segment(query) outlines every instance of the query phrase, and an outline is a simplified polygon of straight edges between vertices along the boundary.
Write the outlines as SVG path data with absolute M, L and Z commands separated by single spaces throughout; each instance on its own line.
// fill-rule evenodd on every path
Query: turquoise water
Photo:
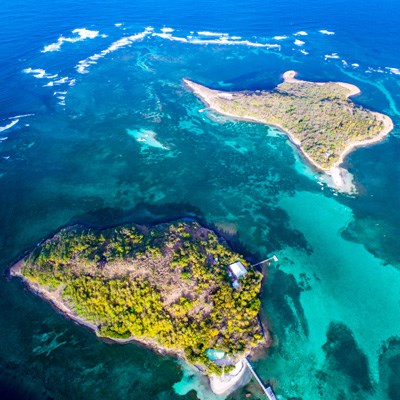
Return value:
M 356 178 L 359 195 L 351 197 L 335 193 L 303 160 L 280 131 L 248 122 L 236 122 L 210 112 L 181 82 L 185 77 L 215 88 L 230 90 L 274 88 L 284 71 L 295 68 L 304 80 L 343 80 L 358 85 L 364 92 L 355 100 L 366 107 L 389 114 L 398 125 L 400 105 L 398 49 L 397 3 L 389 1 L 385 6 L 330 1 L 322 7 L 312 0 L 302 7 L 290 1 L 267 5 L 255 3 L 253 9 L 238 2 L 186 5 L 173 1 L 162 9 L 152 2 L 115 8 L 105 4 L 61 2 L 58 7 L 43 1 L 34 9 L 28 0 L 19 8 L 7 0 L 0 7 L 5 28 L 0 34 L 1 69 L 0 174 L 0 264 L 3 271 L 36 243 L 64 226 L 78 222 L 99 227 L 111 226 L 127 222 L 152 223 L 190 216 L 225 235 L 236 248 L 254 262 L 276 253 L 280 261 L 267 270 L 262 296 L 263 313 L 274 339 L 274 345 L 254 363 L 261 378 L 272 383 L 279 399 L 399 399 L 400 387 L 400 254 L 398 239 L 400 232 L 400 144 L 398 127 L 383 143 L 351 153 L 344 164 Z M 182 363 L 136 345 L 115 345 L 98 340 L 94 334 L 59 315 L 47 304 L 4 275 L 0 282 L 0 397 L 13 399 L 118 398 L 141 399 L 214 399 L 204 379 Z M 228 398 L 239 399 L 250 391 L 255 399 L 263 397 L 254 381 Z M 350 25 L 350 11 L 358 11 L 358 20 Z M 72 30 L 84 27 L 94 33 Z M 226 33 L 212 36 L 208 31 Z M 59 47 L 58 51 L 40 51 Z

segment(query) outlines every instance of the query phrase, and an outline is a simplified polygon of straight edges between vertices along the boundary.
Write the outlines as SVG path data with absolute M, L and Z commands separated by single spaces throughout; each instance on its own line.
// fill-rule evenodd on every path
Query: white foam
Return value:
M 154 33 L 151 35 L 156 36 L 165 39 L 173 41 L 183 42 L 187 42 L 188 40 L 187 38 L 174 36 L 172 34 L 168 33 Z
M 174 29 L 172 29 L 174 28 L 164 27 L 160 29 L 161 32 L 166 33 L 170 33 L 174 32 Z
M 338 59 L 340 58 L 338 54 L 337 53 L 333 53 L 329 55 L 324 55 L 324 59 L 326 60 L 331 59 Z
M 8 139 L 8 137 L 2 137 L 1 136 L 0 141 L 4 141 Z
M 385 71 L 381 68 L 380 67 L 376 69 L 371 67 L 368 67 L 368 70 L 365 72 L 372 73 L 372 72 L 379 73 L 385 73 Z
M 36 78 L 40 79 L 45 78 L 50 79 L 54 78 L 58 76 L 58 74 L 54 74 L 52 75 L 48 74 L 45 70 L 40 68 L 35 69 L 29 68 L 27 68 L 22 71 L 27 74 L 31 74 Z
M 16 116 L 10 117 L 7 119 L 18 119 L 27 117 L 36 115 L 32 113 L 29 114 L 18 115 Z
M 14 119 L 13 121 L 6 125 L 2 127 L 0 127 L 0 132 L 2 132 L 8 129 L 9 129 L 15 125 L 19 122 L 19 119 Z
M 305 43 L 306 42 L 296 39 L 294 42 L 295 45 L 299 46 L 303 46 Z
M 348 66 L 349 65 L 347 61 L 343 59 L 341 60 L 343 65 L 346 66 Z
M 252 42 L 248 40 L 244 40 L 239 36 L 235 36 L 229 37 L 229 35 L 225 33 L 202 31 L 197 32 L 199 35 L 211 37 L 207 39 L 205 38 L 194 37 L 191 35 L 184 37 L 176 36 L 171 33 L 172 28 L 163 27 L 160 32 L 154 32 L 154 28 L 150 26 L 145 28 L 143 32 L 130 36 L 124 37 L 112 43 L 108 48 L 85 59 L 78 62 L 75 67 L 78 73 L 84 74 L 89 72 L 89 67 L 96 64 L 98 60 L 110 53 L 127 46 L 150 35 L 156 37 L 166 40 L 192 44 L 206 45 L 210 44 L 221 45 L 241 45 L 271 49 L 281 49 L 280 44 L 275 44 Z
M 358 63 L 353 63 L 350 65 L 356 68 L 360 66 Z
M 324 30 L 320 30 L 318 31 L 322 34 L 329 35 L 334 35 L 335 33 L 336 32 L 326 30 L 322 29 Z
M 122 25 L 122 23 L 115 23 L 114 26 L 119 27 L 123 26 Z
M 294 36 L 306 36 L 309 34 L 305 31 L 299 31 L 295 33 Z
M 60 50 L 61 46 L 62 43 L 58 42 L 45 46 L 41 51 L 42 53 L 51 52 L 57 51 Z
M 47 84 L 43 85 L 43 87 L 50 87 L 57 86 L 65 84 L 67 84 L 71 86 L 73 86 L 75 82 L 75 79 L 72 79 L 67 76 L 68 77 L 61 77 L 60 79 L 48 82 Z
M 55 91 L 53 94 L 54 96 L 59 95 L 66 95 L 67 93 L 67 91 Z
M 301 53 L 305 55 L 308 55 L 310 53 L 303 49 L 299 51 L 301 52 Z
M 385 67 L 385 69 L 389 70 L 392 74 L 399 75 L 400 75 L 400 70 L 399 68 L 391 67 Z
M 131 44 L 136 41 L 140 40 L 150 34 L 151 30 L 147 28 L 143 32 L 133 35 L 122 38 L 114 42 L 106 49 L 83 60 L 79 61 L 75 67 L 78 73 L 84 74 L 89 72 L 88 69 L 90 66 L 96 64 L 97 60 L 98 60 L 106 56 L 106 55 Z
M 224 36 L 228 36 L 228 34 L 226 33 L 215 32 L 209 31 L 198 31 L 197 34 L 202 36 L 217 37 Z
M 83 40 L 88 39 L 92 39 L 96 38 L 99 34 L 99 31 L 87 30 L 89 29 L 83 28 L 77 28 L 72 31 L 72 33 L 77 34 L 78 34 L 80 39 Z
M 274 48 L 281 49 L 281 46 L 278 44 L 266 44 L 254 42 L 252 42 L 248 40 L 232 40 L 228 37 L 221 37 L 217 39 L 199 39 L 197 38 L 189 40 L 188 43 L 195 44 L 200 44 L 205 45 L 203 44 L 209 45 L 207 44 L 228 45 L 243 45 L 253 47 Z
M 94 39 L 99 35 L 99 31 L 89 30 L 85 28 L 77 28 L 71 32 L 76 36 L 72 37 L 68 37 L 60 36 L 56 42 L 45 46 L 41 51 L 42 53 L 58 51 L 60 50 L 63 43 L 68 42 L 72 43 L 89 39 Z
M 64 77 L 59 79 L 55 81 L 54 80 L 54 84 L 58 85 L 66 83 L 70 80 L 69 79 L 68 77 Z
M 273 39 L 278 40 L 283 40 L 288 38 L 288 36 L 284 35 L 280 36 L 274 36 Z

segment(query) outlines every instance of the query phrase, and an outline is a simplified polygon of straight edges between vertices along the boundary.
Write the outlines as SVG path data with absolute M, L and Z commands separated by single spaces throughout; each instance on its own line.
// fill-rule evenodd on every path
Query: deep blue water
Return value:
M 213 399 L 205 381 L 181 363 L 132 344 L 124 346 L 107 344 L 55 312 L 49 305 L 25 290 L 20 282 L 7 279 L 6 270 L 24 252 L 65 225 L 78 222 L 99 226 L 110 226 L 126 222 L 153 223 L 189 215 L 226 234 L 235 246 L 255 261 L 275 252 L 281 261 L 267 271 L 262 297 L 264 315 L 275 341 L 273 347 L 254 362 L 261 377 L 272 384 L 280 399 L 400 399 L 400 142 L 398 125 L 400 121 L 400 3 L 393 1 L 246 1 L 158 2 L 62 1 L 2 0 L 0 9 L 0 265 L 4 274 L 0 281 L 0 399 L 128 398 L 133 399 Z M 199 113 L 204 107 L 181 83 L 186 77 L 212 87 L 231 90 L 272 88 L 281 81 L 282 72 L 294 68 L 302 79 L 321 81 L 334 80 L 355 83 L 363 92 L 354 100 L 368 108 L 389 114 L 397 126 L 387 139 L 372 147 L 357 150 L 346 159 L 345 166 L 353 174 L 359 191 L 357 196 L 345 196 L 317 182 L 322 178 L 307 166 L 283 134 L 262 125 L 231 121 L 206 111 Z M 253 382 L 229 398 L 238 399 L 249 391 L 253 398 L 263 398 Z M 137 139 L 146 134 L 152 139 L 146 142 Z

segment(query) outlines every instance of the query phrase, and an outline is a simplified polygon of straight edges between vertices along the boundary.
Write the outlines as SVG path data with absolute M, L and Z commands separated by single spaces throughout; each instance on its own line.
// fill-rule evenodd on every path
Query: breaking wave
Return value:
M 309 34 L 305 31 L 299 31 L 295 33 L 294 36 L 306 36 Z
M 94 39 L 99 35 L 99 31 L 89 30 L 85 28 L 77 28 L 71 32 L 76 36 L 68 37 L 60 36 L 56 42 L 50 44 L 45 46 L 41 51 L 43 53 L 50 52 L 59 51 L 64 43 L 67 42 L 72 43 L 85 40 L 86 39 Z
M 324 59 L 326 60 L 331 59 L 338 59 L 340 58 L 338 54 L 336 53 L 331 53 L 333 54 L 324 55 Z
M 400 70 L 399 68 L 389 67 L 385 67 L 385 69 L 389 70 L 392 74 L 399 75 L 400 75 Z
M 329 35 L 334 35 L 335 33 L 336 32 L 326 30 L 322 29 L 324 30 L 320 30 L 318 31 L 322 34 Z
M 59 75 L 57 74 L 48 74 L 44 69 L 38 68 L 34 69 L 29 67 L 23 70 L 24 73 L 33 75 L 35 78 L 42 79 L 42 78 L 51 79 L 55 78 Z
M 9 129 L 15 125 L 19 122 L 19 119 L 14 119 L 13 121 L 8 124 L 4 126 L 0 127 L 0 132 L 2 132 L 8 129 Z
M 153 28 L 146 28 L 143 32 L 133 35 L 122 38 L 114 42 L 107 48 L 99 53 L 93 55 L 83 60 L 79 61 L 75 67 L 78 73 L 83 74 L 88 73 L 89 67 L 92 65 L 97 64 L 98 60 L 105 57 L 106 55 L 131 44 L 134 42 L 142 39 L 151 33 Z

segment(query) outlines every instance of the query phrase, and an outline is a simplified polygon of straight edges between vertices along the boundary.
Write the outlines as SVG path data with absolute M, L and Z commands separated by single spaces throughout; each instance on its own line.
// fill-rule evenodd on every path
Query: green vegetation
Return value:
M 22 276 L 32 285 L 36 284 L 60 296 L 60 300 L 78 315 L 95 324 L 100 335 L 113 338 L 137 338 L 171 350 L 185 357 L 189 362 L 204 365 L 209 373 L 220 373 L 220 368 L 206 357 L 205 351 L 210 348 L 222 350 L 235 357 L 246 353 L 262 339 L 257 321 L 260 304 L 258 297 L 262 276 L 251 268 L 240 255 L 232 251 L 212 232 L 193 222 L 178 222 L 149 227 L 131 225 L 104 230 L 97 230 L 80 227 L 73 227 L 63 230 L 36 248 L 25 260 L 22 269 Z M 240 289 L 233 290 L 226 266 L 238 259 L 250 270 L 241 280 Z
M 310 159 L 324 169 L 330 169 L 336 163 L 347 146 L 358 141 L 375 138 L 383 129 L 383 123 L 376 114 L 355 104 L 348 99 L 349 89 L 332 82 L 324 84 L 295 80 L 279 84 L 274 91 L 241 92 L 227 93 L 208 89 L 192 82 L 188 82 L 195 92 L 206 99 L 216 111 L 244 118 L 251 118 L 264 123 L 279 126 L 291 133 L 299 143 L 304 153 L 308 155 Z

